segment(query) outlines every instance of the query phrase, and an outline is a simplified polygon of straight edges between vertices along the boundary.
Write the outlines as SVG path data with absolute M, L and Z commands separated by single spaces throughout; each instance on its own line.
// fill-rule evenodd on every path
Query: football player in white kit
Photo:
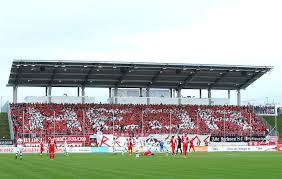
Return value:
M 116 138 L 117 137 L 113 136 L 113 142 L 112 146 L 113 150 L 113 154 L 116 154 L 116 150 L 115 152 L 116 147 L 115 149 Z
M 128 137 L 123 144 L 122 154 L 123 156 L 125 152 L 126 154 L 128 147 Z
M 64 142 L 64 154 L 65 156 L 69 156 L 69 151 L 67 141 L 65 137 Z
M 137 135 L 135 142 L 135 150 L 136 158 L 139 158 L 140 154 L 139 153 L 141 149 L 142 143 L 141 137 L 140 139 Z
M 170 138 L 169 140 L 170 136 L 168 136 L 168 137 L 164 139 L 164 152 L 165 150 L 167 157 L 169 155 L 170 149 Z
M 20 156 L 20 160 L 22 160 L 22 155 L 23 145 L 23 141 L 21 137 L 20 136 L 17 140 L 16 156 L 16 160 L 18 157 L 19 154 Z

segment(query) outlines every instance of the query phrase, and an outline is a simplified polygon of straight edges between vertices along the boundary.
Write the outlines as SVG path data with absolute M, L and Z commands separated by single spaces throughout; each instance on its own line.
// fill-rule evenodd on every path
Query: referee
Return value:
M 182 146 L 182 141 L 179 135 L 178 136 L 177 145 L 176 154 L 178 154 L 178 153 L 179 148 L 182 156 L 182 148 L 181 144 Z

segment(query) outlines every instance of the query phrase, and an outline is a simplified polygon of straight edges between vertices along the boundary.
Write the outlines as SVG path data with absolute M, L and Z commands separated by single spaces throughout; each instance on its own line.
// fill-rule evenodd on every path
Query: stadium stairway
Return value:
M 9 128 L 8 117 L 7 113 L 0 113 L 0 139 L 3 139 L 3 137 L 6 139 L 10 139 L 10 132 Z

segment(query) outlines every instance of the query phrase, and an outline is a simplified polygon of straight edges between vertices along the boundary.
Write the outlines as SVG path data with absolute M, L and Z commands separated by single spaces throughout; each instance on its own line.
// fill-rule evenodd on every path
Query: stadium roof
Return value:
M 109 88 L 109 87 L 128 88 L 144 88 L 148 87 L 153 88 L 195 89 L 211 89 L 228 90 L 245 89 L 251 84 L 273 68 L 269 66 L 249 66 L 227 65 L 192 64 L 164 63 L 117 62 L 103 61 L 49 61 L 27 60 L 13 60 L 9 80 L 7 86 L 32 87 L 44 87 L 48 86 L 61 87 L 80 87 L 78 86 Z

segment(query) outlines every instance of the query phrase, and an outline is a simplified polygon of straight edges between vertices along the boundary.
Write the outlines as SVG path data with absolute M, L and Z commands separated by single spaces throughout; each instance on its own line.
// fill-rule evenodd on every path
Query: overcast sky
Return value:
M 242 102 L 248 100 L 265 102 L 268 98 L 269 102 L 282 102 L 281 84 L 282 64 L 282 0 L 276 0 L 196 0 L 96 0 L 50 0 L 46 1 L 32 0 L 0 1 L 0 58 L 1 62 L 0 71 L 0 91 L 5 100 L 12 98 L 12 88 L 6 88 L 13 58 L 14 59 L 51 60 L 93 60 L 161 62 L 245 65 L 261 65 L 274 66 L 274 70 L 264 76 L 242 92 Z M 24 96 L 38 95 L 44 95 L 46 89 L 40 88 L 19 88 L 19 99 L 23 100 Z M 106 99 L 108 90 L 99 90 L 87 89 L 86 95 L 93 95 L 100 101 Z M 54 89 L 53 95 L 76 95 L 76 89 Z M 217 92 L 213 93 L 213 97 L 227 97 L 227 92 Z M 183 92 L 184 95 L 198 96 L 198 92 L 188 90 Z M 236 100 L 235 92 L 232 92 L 232 103 Z

